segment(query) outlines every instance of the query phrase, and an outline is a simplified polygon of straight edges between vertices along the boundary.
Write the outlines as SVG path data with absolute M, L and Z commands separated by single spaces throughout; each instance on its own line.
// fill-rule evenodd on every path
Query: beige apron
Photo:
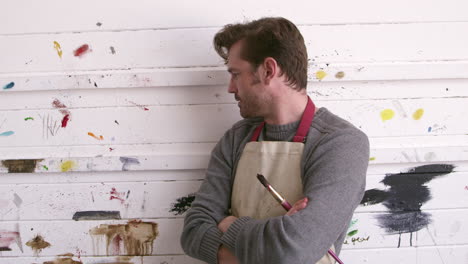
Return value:
M 257 179 L 257 174 L 262 174 L 273 187 L 288 201 L 293 204 L 303 197 L 303 190 L 301 176 L 301 168 L 300 163 L 304 148 L 304 144 L 299 142 L 267 142 L 269 141 L 256 142 L 254 134 L 253 141 L 246 144 L 238 164 L 233 186 L 231 201 L 231 212 L 235 217 L 248 216 L 257 219 L 263 219 L 283 215 L 287 212 L 273 197 L 263 185 Z M 330 254 L 327 254 L 316 263 L 320 264 L 336 263 Z M 334 245 L 330 248 L 334 251 Z

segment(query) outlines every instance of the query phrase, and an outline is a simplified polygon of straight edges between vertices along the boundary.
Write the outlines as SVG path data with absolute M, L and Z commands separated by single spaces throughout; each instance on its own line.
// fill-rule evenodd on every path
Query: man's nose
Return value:
M 237 91 L 237 87 L 233 81 L 232 78 L 229 83 L 228 90 L 229 93 L 236 93 Z

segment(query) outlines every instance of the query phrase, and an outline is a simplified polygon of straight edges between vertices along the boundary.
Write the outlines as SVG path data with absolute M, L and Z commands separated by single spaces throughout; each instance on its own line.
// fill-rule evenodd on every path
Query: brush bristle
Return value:
M 262 183 L 263 187 L 264 185 L 267 189 L 269 185 L 269 183 L 268 182 L 263 175 L 259 174 L 257 174 L 257 176 L 258 180 Z

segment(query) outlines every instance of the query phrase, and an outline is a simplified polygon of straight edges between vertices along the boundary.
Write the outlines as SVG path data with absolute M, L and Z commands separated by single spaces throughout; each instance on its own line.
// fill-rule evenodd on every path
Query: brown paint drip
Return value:
M 43 159 L 24 159 L 20 160 L 6 160 L 2 161 L 2 165 L 7 168 L 8 168 L 8 173 L 33 173 L 35 170 L 37 163 L 43 161 Z
M 42 236 L 38 235 L 32 239 L 25 244 L 30 247 L 31 247 L 34 252 L 35 255 L 37 256 L 42 250 L 42 249 L 52 246 L 48 242 L 44 240 Z
M 48 261 L 42 263 L 44 264 L 84 264 L 80 261 L 76 261 L 71 258 L 75 255 L 68 253 L 67 254 L 59 255 L 58 256 L 54 261 Z
M 127 223 L 128 224 L 112 225 L 103 224 L 90 230 L 90 234 L 93 236 L 106 236 L 106 254 L 116 255 L 120 254 L 120 245 L 122 240 L 126 253 L 124 254 L 134 256 L 151 255 L 155 238 L 159 235 L 157 223 L 147 222 L 143 222 L 134 220 Z

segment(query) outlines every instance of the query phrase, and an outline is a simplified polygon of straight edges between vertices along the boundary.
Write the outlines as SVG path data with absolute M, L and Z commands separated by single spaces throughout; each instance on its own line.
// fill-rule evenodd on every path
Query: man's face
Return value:
M 228 92 L 234 94 L 240 109 L 240 113 L 243 118 L 260 117 L 264 116 L 268 105 L 271 100 L 266 90 L 259 77 L 258 70 L 255 71 L 250 63 L 240 58 L 242 41 L 239 41 L 230 48 L 228 55 L 228 62 L 227 64 L 231 77 L 229 85 Z

